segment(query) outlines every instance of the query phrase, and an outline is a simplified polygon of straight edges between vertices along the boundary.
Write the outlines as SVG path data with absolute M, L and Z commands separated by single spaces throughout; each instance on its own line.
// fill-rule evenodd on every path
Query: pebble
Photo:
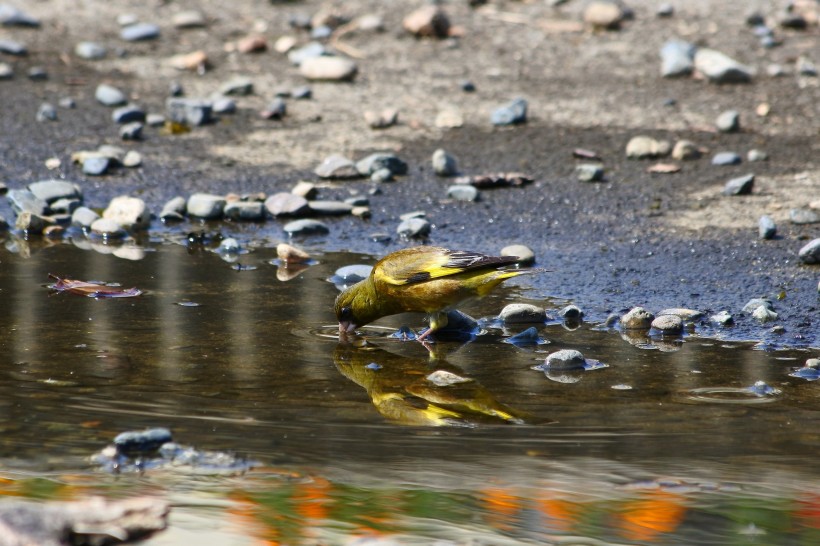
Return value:
M 84 229 L 89 229 L 94 222 L 100 218 L 100 215 L 88 207 L 81 206 L 74 209 L 71 216 L 71 224 L 72 226 Z
M 244 54 L 261 52 L 266 51 L 268 47 L 267 40 L 262 36 L 246 36 L 238 41 L 236 45 L 237 51 Z
M 395 179 L 391 170 L 386 168 L 381 168 L 373 172 L 370 176 L 371 181 L 375 183 L 382 183 L 391 182 L 395 180 Z
M 123 13 L 118 15 L 116 21 L 119 26 L 122 27 L 133 25 L 139 22 L 137 15 L 130 13 Z
M 263 119 L 275 120 L 279 120 L 283 119 L 287 111 L 287 106 L 285 101 L 281 97 L 276 97 L 260 114 Z
M 291 49 L 288 53 L 288 59 L 291 64 L 295 66 L 299 66 L 304 62 L 309 59 L 328 55 L 329 53 L 325 47 L 325 46 L 318 42 L 311 42 L 297 49 Z
M 34 17 L 11 5 L 7 4 L 0 4 L 0 25 L 7 26 L 40 27 L 40 21 Z
M 366 123 L 371 129 L 383 129 L 394 125 L 398 122 L 399 111 L 394 108 L 388 108 L 378 112 L 368 110 L 364 112 L 363 116 Z
M 105 174 L 111 164 L 111 159 L 107 157 L 99 155 L 100 156 L 87 156 L 82 162 L 82 169 L 83 173 L 92 176 L 97 176 Z
M 304 216 L 310 212 L 310 207 L 306 198 L 297 194 L 286 192 L 281 192 L 269 196 L 264 202 L 264 207 L 273 217 L 284 216 Z
M 170 120 L 174 122 L 187 125 L 199 126 L 214 122 L 212 102 L 202 99 L 170 97 L 166 101 L 166 107 Z
M 760 307 L 764 307 L 770 310 L 774 310 L 773 305 L 771 301 L 765 298 L 753 298 L 746 303 L 742 309 L 742 312 L 749 314 L 751 314 Z
M 99 84 L 95 91 L 95 99 L 100 103 L 106 106 L 120 106 L 127 103 L 127 97 L 122 91 L 117 88 L 107 84 Z
M 710 317 L 710 320 L 722 326 L 728 326 L 734 323 L 734 319 L 732 315 L 727 311 L 723 310 Z
M 195 28 L 201 28 L 207 25 L 206 19 L 202 12 L 195 10 L 186 10 L 174 14 L 171 19 L 171 22 L 174 27 L 182 29 Z
M 82 59 L 95 60 L 103 59 L 107 54 L 107 49 L 102 45 L 95 42 L 84 41 L 78 43 L 75 47 L 75 54 Z
M 187 53 L 184 53 L 172 56 L 167 61 L 170 66 L 178 70 L 182 71 L 186 70 L 191 71 L 201 71 L 208 67 L 208 56 L 206 52 L 202 50 L 198 50 Z M 176 86 L 172 89 L 171 96 L 178 96 L 182 94 L 181 86 Z
M 544 366 L 550 370 L 559 371 L 580 370 L 585 368 L 586 364 L 586 360 L 584 356 L 580 351 L 567 349 L 563 349 L 552 353 L 546 357 Z
M 799 250 L 798 257 L 805 264 L 820 264 L 820 238 L 816 238 L 805 245 Z M 820 290 L 820 284 L 817 289 Z
M 56 121 L 58 118 L 56 107 L 50 103 L 42 103 L 39 107 L 35 117 L 36 121 L 40 122 L 49 121 Z
M 48 73 L 45 68 L 39 66 L 35 66 L 30 68 L 28 72 L 28 76 L 31 81 L 44 81 L 48 79 Z
M 758 223 L 759 237 L 760 239 L 769 240 L 774 239 L 778 230 L 774 221 L 771 217 L 765 215 L 760 218 Z
M 237 111 L 237 107 L 236 103 L 232 98 L 226 97 L 220 97 L 216 98 L 212 104 L 212 109 L 213 113 L 220 114 L 233 114 Z
M 27 211 L 22 211 L 17 217 L 15 223 L 15 229 L 33 234 L 39 234 L 43 232 L 43 230 L 50 226 L 55 225 L 55 222 L 49 217 L 37 214 Z
M 754 73 L 751 68 L 742 64 L 737 61 L 718 51 L 707 48 L 701 48 L 696 51 L 694 59 L 695 69 L 702 74 L 712 83 L 743 83 L 750 82 Z
M 456 158 L 443 149 L 437 149 L 433 154 L 431 159 L 433 171 L 436 175 L 446 177 L 458 174 L 458 167 Z
M 626 147 L 626 157 L 633 159 L 655 158 L 665 156 L 669 154 L 671 147 L 669 142 L 664 140 L 658 140 L 648 136 L 640 135 L 631 138 Z
M 129 150 L 123 158 L 122 163 L 123 166 L 129 168 L 134 168 L 140 166 L 142 163 L 142 155 L 138 151 L 134 150 Z
M 311 86 L 298 86 L 294 88 L 291 92 L 291 96 L 296 100 L 308 100 L 312 98 L 313 92 Z
M 701 156 L 701 152 L 697 145 L 692 141 L 683 139 L 676 142 L 672 150 L 672 157 L 677 160 L 681 161 L 686 160 L 692 160 L 697 159 Z
M 119 196 L 112 199 L 108 206 L 104 211 L 102 215 L 103 218 L 113 220 L 125 229 L 130 230 L 147 228 L 150 224 L 151 216 L 144 201 L 139 198 L 128 196 Z
M 276 249 L 278 258 L 283 262 L 287 264 L 296 263 L 306 263 L 311 259 L 309 254 L 303 250 L 286 243 L 279 243 Z
M 800 225 L 807 224 L 812 224 L 820 222 L 820 214 L 810 209 L 790 209 L 789 216 L 791 223 Z
M 598 0 L 594 0 L 585 7 L 582 16 L 585 23 L 596 29 L 602 29 L 615 30 L 619 28 L 624 18 L 624 13 L 620 6 L 615 2 Z
M 447 197 L 457 201 L 474 202 L 479 200 L 479 190 L 473 186 L 469 185 L 450 185 L 447 190 Z
M 107 239 L 119 239 L 127 237 L 127 233 L 115 220 L 107 218 L 99 218 L 92 223 L 90 227 L 91 234 L 95 236 Z
M 491 115 L 491 123 L 496 126 L 504 126 L 525 123 L 527 119 L 528 102 L 522 98 L 516 98 L 510 102 L 495 109 Z
M 755 174 L 748 174 L 743 176 L 734 178 L 728 181 L 725 185 L 722 193 L 727 196 L 734 195 L 747 195 L 752 193 L 755 178 Z
M 396 230 L 396 231 L 400 236 L 408 238 L 422 238 L 428 236 L 431 230 L 431 226 L 430 222 L 423 218 L 410 218 L 400 222 Z
M 558 312 L 558 315 L 562 317 L 565 321 L 578 321 L 582 319 L 585 313 L 578 307 L 574 305 L 567 305 Z
M 226 200 L 223 196 L 201 193 L 194 193 L 188 199 L 186 206 L 186 211 L 189 216 L 205 219 L 216 219 L 221 218 L 226 204 Z
M 13 68 L 9 63 L 0 62 L 0 80 L 7 80 L 13 78 L 14 74 Z
M 291 194 L 303 197 L 306 199 L 315 199 L 318 193 L 318 191 L 315 184 L 307 181 L 299 181 L 291 190 Z
M 517 303 L 513 303 L 505 306 L 501 311 L 498 317 L 504 324 L 539 323 L 543 323 L 546 319 L 546 314 L 544 309 L 533 304 Z
M 326 25 L 321 25 L 323 26 L 313 27 L 310 32 L 310 38 L 316 40 L 326 40 L 332 35 L 333 29 Z
M 301 219 L 288 222 L 283 228 L 290 236 L 311 235 L 320 235 L 330 233 L 329 227 L 324 223 L 316 220 L 308 219 Z
M 584 182 L 593 182 L 602 181 L 604 178 L 604 168 L 600 165 L 587 163 L 585 164 L 580 164 L 575 166 L 575 174 L 578 180 Z
M 146 117 L 146 112 L 140 106 L 133 104 L 128 104 L 128 105 L 117 108 L 112 112 L 112 120 L 116 123 L 120 124 L 134 122 L 144 122 Z
M 299 65 L 299 71 L 302 76 L 313 81 L 348 81 L 354 79 L 358 70 L 357 64 L 353 61 L 346 58 L 335 56 L 320 56 L 307 58 Z
M 222 84 L 219 88 L 219 94 L 226 96 L 247 96 L 253 94 L 254 90 L 254 85 L 252 80 L 246 77 L 236 77 Z
M 25 45 L 19 42 L 13 40 L 7 39 L 0 39 L 0 53 L 18 56 L 23 56 L 27 54 L 27 49 Z
M 661 315 L 652 320 L 651 327 L 659 331 L 663 334 L 680 334 L 683 330 L 683 322 L 679 316 L 672 314 L 668 314 L 666 315 Z
M 716 120 L 716 126 L 719 131 L 725 133 L 732 133 L 740 131 L 740 114 L 735 110 L 728 110 L 720 114 Z
M 541 338 L 536 327 L 532 326 L 519 333 L 502 340 L 503 342 L 512 344 L 516 346 L 539 345 L 546 343 L 545 339 Z
M 756 149 L 751 149 L 747 154 L 747 160 L 750 162 L 755 162 L 764 161 L 768 160 L 768 154 L 764 151 Z
M 682 308 L 668 308 L 659 312 L 657 316 L 673 315 L 678 317 L 685 321 L 691 321 L 696 320 L 704 316 L 703 312 L 694 309 Z
M 177 196 L 165 203 L 159 215 L 161 220 L 165 222 L 172 221 L 182 221 L 186 212 L 186 199 L 181 196 Z
M 165 116 L 161 114 L 153 113 L 149 113 L 146 117 L 146 125 L 153 127 L 160 127 L 164 125 L 166 120 Z
M 139 122 L 133 122 L 122 125 L 119 131 L 120 137 L 124 140 L 132 141 L 136 140 L 140 140 L 142 135 L 142 131 L 144 127 L 143 123 Z
M 407 163 L 394 154 L 390 153 L 373 153 L 358 161 L 355 166 L 358 173 L 362 176 L 369 176 L 382 169 L 388 169 L 392 174 L 397 176 L 406 175 L 408 171 L 408 167 Z
M 466 93 L 472 93 L 476 91 L 476 87 L 475 83 L 469 80 L 464 80 L 459 83 L 460 90 Z
M 753 318 L 763 323 L 769 322 L 777 319 L 778 315 L 775 311 L 765 306 L 758 306 L 752 313 Z
M 659 5 L 656 9 L 656 16 L 660 18 L 668 18 L 673 16 L 675 12 L 674 6 L 669 3 L 664 3 Z
M 26 186 L 33 196 L 43 201 L 47 204 L 50 204 L 61 199 L 72 199 L 83 200 L 82 192 L 78 184 L 64 180 L 54 179 L 48 179 L 35 182 Z
M 807 57 L 804 54 L 798 57 L 796 64 L 796 71 L 799 75 L 811 77 L 818 77 L 818 69 L 816 65 Z
M 298 42 L 295 37 L 286 35 L 279 38 L 275 41 L 273 47 L 274 51 L 280 53 L 285 54 L 291 51 L 295 46 Z M 295 64 L 299 63 L 292 63 Z
M 625 329 L 649 329 L 654 318 L 654 315 L 642 307 L 634 307 L 620 318 L 620 324 Z
M 313 171 L 319 178 L 328 179 L 340 179 L 357 178 L 361 176 L 358 171 L 355 163 L 351 160 L 340 155 L 333 155 L 326 157 L 318 167 Z
M 533 250 L 527 246 L 520 244 L 512 244 L 514 245 L 509 245 L 501 249 L 500 256 L 514 256 L 518 258 L 517 264 L 525 266 L 531 265 L 535 263 L 535 255 Z
M 159 37 L 160 33 L 160 27 L 157 25 L 149 23 L 135 23 L 135 24 L 127 26 L 121 29 L 120 36 L 122 40 L 130 42 L 153 40 Z
M 226 204 L 223 213 L 224 218 L 234 221 L 247 221 L 256 222 L 264 220 L 265 216 L 265 208 L 263 203 L 258 201 L 234 201 Z
M 670 40 L 665 43 L 661 49 L 660 53 L 661 59 L 661 77 L 671 78 L 690 75 L 694 67 L 694 56 L 697 49 L 695 45 L 690 43 L 679 40 Z
M 64 198 L 53 202 L 49 206 L 50 210 L 53 215 L 70 215 L 78 207 L 83 203 L 78 199 Z
M 48 211 L 48 203 L 42 199 L 38 198 L 29 189 L 13 189 L 8 191 L 6 197 L 14 212 L 17 214 L 24 212 L 31 212 L 36 214 L 43 215 Z
M 308 201 L 308 203 L 311 213 L 318 215 L 344 215 L 351 214 L 353 207 L 352 205 L 341 201 L 323 200 Z M 293 197 L 292 194 L 287 194 Z
M 461 128 L 464 124 L 464 116 L 461 110 L 455 107 L 446 107 L 438 112 L 434 121 L 434 125 L 439 128 L 448 129 Z
M 416 10 L 408 14 L 403 20 L 403 28 L 412 34 L 418 37 L 423 37 L 444 38 L 448 36 L 450 31 L 451 26 L 449 18 L 442 8 L 434 5 L 427 5 Z
M 740 155 L 734 152 L 719 152 L 713 156 L 711 163 L 716 166 L 722 166 L 737 165 L 741 163 L 742 159 Z

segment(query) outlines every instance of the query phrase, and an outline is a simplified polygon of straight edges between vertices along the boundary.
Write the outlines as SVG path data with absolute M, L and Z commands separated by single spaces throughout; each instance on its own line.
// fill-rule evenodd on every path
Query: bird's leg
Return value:
M 418 341 L 425 342 L 426 338 L 432 333 L 447 326 L 448 322 L 447 312 L 440 312 L 429 313 L 429 328 L 417 338 Z

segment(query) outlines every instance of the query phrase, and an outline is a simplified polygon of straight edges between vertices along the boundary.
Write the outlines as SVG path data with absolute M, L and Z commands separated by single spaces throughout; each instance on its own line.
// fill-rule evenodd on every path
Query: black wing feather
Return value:
M 471 270 L 498 267 L 504 265 L 508 265 L 517 262 L 519 258 L 516 256 L 490 256 L 478 253 L 466 251 L 452 251 L 447 263 L 442 267 Z

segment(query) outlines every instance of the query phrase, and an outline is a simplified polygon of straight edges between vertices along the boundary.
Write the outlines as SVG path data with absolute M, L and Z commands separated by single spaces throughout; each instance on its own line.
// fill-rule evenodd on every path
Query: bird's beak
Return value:
M 349 334 L 353 333 L 355 331 L 356 325 L 348 321 L 344 321 L 339 323 L 339 336 L 341 340 L 346 340 Z

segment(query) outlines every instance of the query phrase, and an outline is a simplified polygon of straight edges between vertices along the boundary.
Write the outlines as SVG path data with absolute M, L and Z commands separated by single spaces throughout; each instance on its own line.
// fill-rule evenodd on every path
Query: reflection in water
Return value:
M 321 332 L 335 321 L 331 306 L 337 290 L 325 280 L 339 266 L 366 258 L 332 253 L 286 282 L 278 280 L 272 244 L 258 246 L 241 261 L 258 269 L 237 271 L 212 252 L 165 244 L 126 253 L 131 258 L 49 242 L 22 248 L 18 240 L 0 258 L 0 495 L 36 499 L 79 499 L 95 494 L 120 498 L 150 494 L 173 502 L 170 530 L 147 541 L 150 546 L 181 544 L 344 544 L 379 537 L 397 544 L 431 544 L 438 540 L 462 544 L 578 543 L 743 544 L 820 544 L 820 473 L 817 469 L 819 383 L 792 376 L 810 353 L 751 351 L 752 344 L 724 344 L 687 333 L 664 346 L 655 337 L 624 341 L 617 333 L 583 325 L 572 331 L 556 324 L 538 325 L 535 333 L 550 345 L 501 343 L 511 333 L 493 328 L 470 343 L 435 343 L 432 356 L 420 344 L 373 336 L 373 349 L 342 346 Z M 123 430 L 168 426 L 179 441 L 205 450 L 227 451 L 267 465 L 240 476 L 195 476 L 164 472 L 114 477 L 90 466 L 88 458 Z M 108 300 L 47 295 L 48 274 L 143 288 L 139 298 Z M 574 383 L 558 383 L 534 369 L 552 350 L 576 349 L 609 365 Z M 493 315 L 516 298 L 514 289 L 503 289 L 464 310 L 476 316 Z M 748 390 L 762 381 L 774 390 Z M 471 424 L 432 428 L 431 424 Z

